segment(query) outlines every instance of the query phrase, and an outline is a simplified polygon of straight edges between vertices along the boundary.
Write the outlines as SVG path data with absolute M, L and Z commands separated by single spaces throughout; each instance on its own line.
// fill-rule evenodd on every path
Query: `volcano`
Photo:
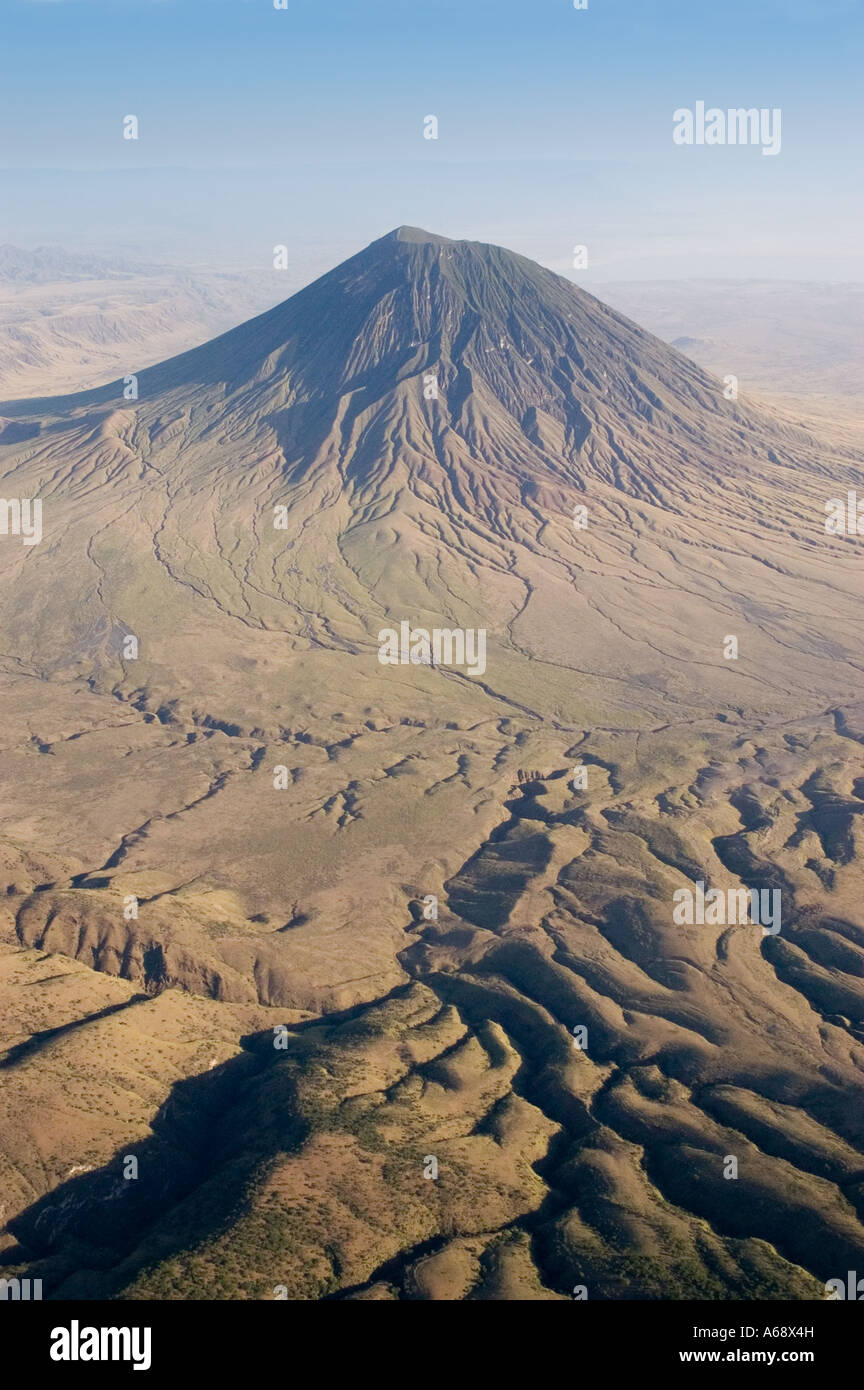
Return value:
M 350 655 L 350 681 L 385 689 L 364 656 L 372 631 L 387 617 L 485 619 L 502 697 L 534 693 L 542 716 L 573 701 L 664 709 L 799 707 L 857 691 L 860 642 L 857 545 L 825 538 L 825 503 L 860 479 L 859 462 L 762 411 L 728 400 L 717 381 L 568 282 L 506 250 L 399 228 L 275 309 L 193 352 L 85 395 L 4 406 L 4 460 L 22 497 L 42 497 L 52 563 L 64 569 L 64 600 L 56 620 L 41 566 L 7 545 L 3 558 L 11 570 L 3 619 L 21 657 L 61 673 L 83 664 L 100 689 L 117 686 L 117 627 L 141 628 L 140 684 L 146 700 L 186 700 L 185 663 L 167 650 L 185 634 L 198 649 L 202 623 L 229 646 L 269 632 L 272 652 L 305 654 L 301 670 L 322 713 L 332 684 L 328 655 Z M 235 687 L 220 656 L 211 683 L 195 660 L 194 691 L 222 705 L 222 717 L 244 726 L 259 693 Z M 722 656 L 727 630 L 740 638 L 737 666 Z M 271 724 L 272 700 L 260 692 L 260 724 Z M 326 673 L 316 682 L 308 654 L 321 655 Z M 140 610 L 142 589 L 159 600 Z
M 235 1297 L 484 1298 L 811 1297 L 863 1258 L 861 1085 L 864 1030 L 864 920 L 858 843 L 864 802 L 860 537 L 825 528 L 832 501 L 863 485 L 861 454 L 724 384 L 566 280 L 508 250 L 400 227 L 267 313 L 180 357 L 80 395 L 0 403 L 0 467 L 10 523 L 0 541 L 4 703 L 0 860 L 6 876 L 0 986 L 12 1009 L 6 1057 L 23 1123 L 1 1127 L 0 1154 L 12 1198 L 5 1259 L 62 1297 Z M 688 925 L 672 919 L 675 892 L 780 893 L 783 928 L 772 934 L 728 915 Z M 41 540 L 15 534 L 13 501 L 41 504 Z M 140 1158 L 138 1186 L 117 1175 L 130 1151 Z

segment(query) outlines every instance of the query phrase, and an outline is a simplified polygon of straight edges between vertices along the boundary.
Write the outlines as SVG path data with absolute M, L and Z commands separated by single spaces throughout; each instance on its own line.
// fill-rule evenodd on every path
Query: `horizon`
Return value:
M 859 153 L 850 136 L 861 122 L 860 69 L 864 23 L 855 1 L 729 0 L 720 18 L 692 12 L 684 0 L 649 5 L 629 0 L 612 8 L 596 0 L 578 12 L 564 0 L 444 2 L 433 11 L 404 11 L 395 0 L 378 0 L 372 12 L 335 0 L 324 15 L 306 0 L 277 11 L 270 0 L 145 0 L 131 8 L 111 0 L 13 0 L 8 6 L 0 122 L 17 136 L 15 156 L 0 173 L 6 190 L 0 240 L 26 249 L 42 244 L 191 265 L 239 262 L 267 269 L 274 244 L 288 244 L 295 273 L 308 279 L 373 239 L 380 225 L 437 225 L 445 233 L 507 246 L 580 283 L 696 278 L 864 282 L 864 252 L 845 231 L 864 213 Z M 674 113 L 704 104 L 782 113 L 782 141 L 774 158 L 740 145 L 676 145 Z M 124 138 L 124 120 L 135 115 L 138 139 Z M 587 266 L 573 267 L 575 246 L 587 247 Z
M 755 274 L 694 275 L 670 273 L 653 276 L 602 276 L 598 273 L 577 277 L 539 257 L 504 242 L 481 236 L 463 236 L 429 231 L 413 223 L 402 222 L 348 246 L 340 252 L 334 249 L 325 262 L 320 252 L 321 264 L 302 283 L 292 284 L 283 297 L 288 298 L 375 243 L 406 227 L 424 231 L 429 235 L 448 242 L 492 246 L 523 257 L 602 298 L 600 291 L 604 285 L 679 285 L 744 284 L 806 287 L 864 285 L 864 280 L 840 276 L 806 276 Z M 28 245 L 4 238 L 0 243 L 0 251 L 18 252 L 25 257 L 34 257 L 43 252 L 59 253 L 73 259 L 93 259 L 113 269 L 120 268 L 135 272 L 174 270 L 215 270 L 248 272 L 273 270 L 273 266 L 250 261 L 248 256 L 216 256 L 199 260 L 175 254 L 154 254 L 152 261 L 135 262 L 123 245 L 104 247 L 97 244 L 75 244 L 58 239 L 37 240 Z M 67 0 L 38 0 L 38 3 L 63 3 Z

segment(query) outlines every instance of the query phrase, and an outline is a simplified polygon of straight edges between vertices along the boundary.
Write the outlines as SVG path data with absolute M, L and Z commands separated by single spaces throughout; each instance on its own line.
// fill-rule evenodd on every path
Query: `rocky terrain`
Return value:
M 76 254 L 61 248 L 43 247 L 30 251 L 0 244 L 0 397 L 39 395 L 49 381 L 52 393 L 84 389 L 118 374 L 122 378 L 220 332 L 276 301 L 300 282 L 292 272 L 260 271 L 231 267 L 196 267 L 148 264 L 128 258 Z

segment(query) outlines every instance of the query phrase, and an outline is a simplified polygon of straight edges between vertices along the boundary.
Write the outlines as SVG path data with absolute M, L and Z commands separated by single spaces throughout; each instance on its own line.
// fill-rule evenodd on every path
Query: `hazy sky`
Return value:
M 861 136 L 864 19 L 861 0 L 593 0 L 581 12 L 568 0 L 294 0 L 282 11 L 269 0 L 0 0 L 1 240 L 119 250 L 143 260 L 171 254 L 196 263 L 228 258 L 269 267 L 276 242 L 316 271 L 403 221 L 458 236 L 503 242 L 581 280 L 715 276 L 864 280 Z M 781 108 L 783 145 L 773 158 L 756 147 L 673 144 L 673 112 L 701 101 L 709 107 Z M 573 246 L 588 246 L 589 270 L 572 272 Z M 123 117 L 138 116 L 140 139 L 123 140 Z M 438 140 L 423 139 L 425 116 L 438 116 Z

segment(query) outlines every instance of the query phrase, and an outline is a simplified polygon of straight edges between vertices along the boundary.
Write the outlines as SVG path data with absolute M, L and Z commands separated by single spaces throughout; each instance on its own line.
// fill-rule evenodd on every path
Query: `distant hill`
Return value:
M 720 279 L 608 283 L 599 289 L 604 299 L 717 375 L 737 374 L 742 391 L 769 393 L 805 402 L 817 397 L 837 397 L 853 405 L 864 395 L 864 284 Z
M 64 248 L 43 246 L 28 250 L 6 243 L 0 245 L 0 281 L 33 284 L 80 280 L 102 280 L 115 277 L 120 278 L 147 271 L 148 267 L 136 266 L 130 261 L 72 252 Z

